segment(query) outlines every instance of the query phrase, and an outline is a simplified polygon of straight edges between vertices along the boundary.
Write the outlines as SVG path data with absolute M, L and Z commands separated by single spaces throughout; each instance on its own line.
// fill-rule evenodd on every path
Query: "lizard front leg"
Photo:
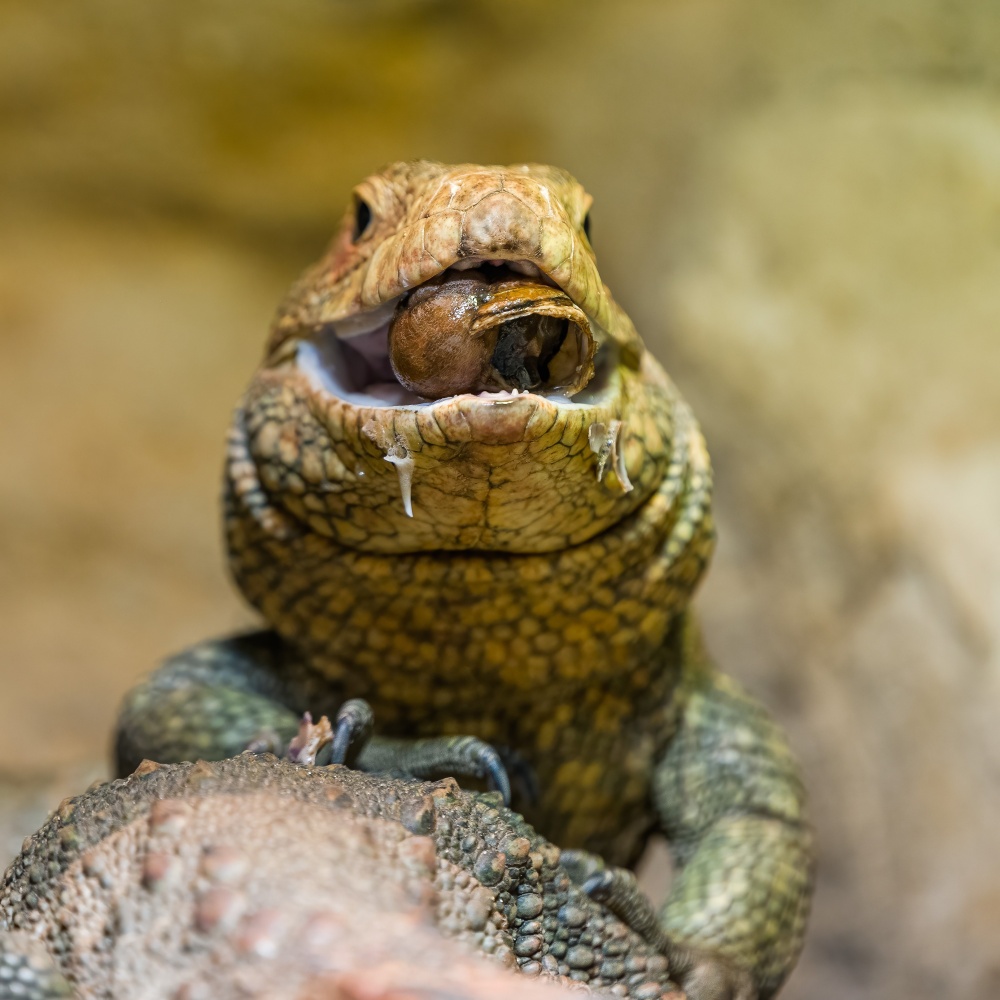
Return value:
M 652 792 L 661 827 L 670 841 L 677 871 L 666 903 L 657 914 L 628 870 L 605 867 L 599 857 L 576 851 L 577 876 L 588 893 L 606 905 L 665 954 L 691 1000 L 765 1000 L 779 989 L 801 950 L 811 896 L 814 861 L 812 835 L 804 815 L 804 793 L 795 761 L 777 725 L 734 682 L 715 672 L 699 649 L 686 662 L 682 708 L 677 731 L 655 769 Z
M 805 819 L 805 795 L 796 764 L 780 730 L 762 709 L 728 679 L 715 672 L 699 649 L 688 666 L 687 693 L 680 725 L 655 771 L 653 786 L 654 804 L 679 869 L 660 915 L 660 927 L 675 947 L 688 948 L 686 986 L 691 996 L 737 997 L 740 972 L 748 975 L 760 1000 L 775 994 L 795 962 L 801 948 L 811 896 L 814 862 L 811 830 Z
M 301 677 L 294 651 L 274 631 L 264 630 L 199 644 L 167 660 L 155 673 L 126 696 L 117 723 L 115 751 L 117 774 L 128 775 L 144 757 L 163 763 L 197 759 L 218 760 L 238 754 L 252 744 L 281 753 L 298 731 L 302 711 L 308 708 L 321 715 L 340 701 Z
M 473 736 L 408 739 L 371 736 L 372 714 L 366 702 L 356 698 L 341 704 L 340 692 L 330 682 L 309 670 L 289 645 L 274 632 L 266 630 L 202 643 L 167 660 L 151 677 L 127 695 L 118 719 L 115 748 L 117 773 L 122 777 L 132 772 L 144 757 L 166 763 L 200 758 L 217 761 L 250 749 L 291 755 L 295 760 L 301 748 L 292 744 L 304 723 L 312 731 L 311 715 L 335 718 L 332 744 L 318 762 L 348 763 L 362 770 L 428 778 L 447 774 L 488 779 L 506 803 L 511 799 L 506 767 L 493 747 Z

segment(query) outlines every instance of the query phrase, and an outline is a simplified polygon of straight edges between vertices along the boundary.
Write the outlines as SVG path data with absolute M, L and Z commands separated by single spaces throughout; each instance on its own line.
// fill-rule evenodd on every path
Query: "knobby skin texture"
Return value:
M 688 407 L 600 279 L 586 229 L 589 198 L 568 174 L 545 166 L 477 167 L 420 162 L 394 165 L 360 185 L 331 249 L 294 287 L 276 317 L 263 362 L 236 411 L 228 445 L 224 514 L 231 569 L 243 593 L 262 613 L 272 631 L 204 645 L 172 659 L 125 703 L 117 740 L 123 770 L 145 757 L 163 760 L 227 756 L 262 738 L 286 745 L 303 711 L 332 713 L 345 698 L 365 697 L 374 709 L 378 739 L 468 734 L 516 753 L 532 770 L 540 796 L 514 800 L 538 829 L 559 844 L 599 853 L 614 865 L 634 863 L 650 830 L 658 826 L 670 837 L 681 870 L 660 918 L 671 944 L 689 956 L 681 979 L 692 997 L 772 995 L 800 950 L 811 889 L 811 841 L 799 778 L 782 736 L 761 710 L 712 669 L 687 606 L 712 551 L 711 471 L 703 439 Z
M 216 764 L 142 765 L 135 774 L 65 801 L 10 865 L 0 885 L 0 1000 L 34 1000 L 67 995 L 70 982 L 78 995 L 171 1000 L 194 997 L 401 1000 L 421 996 L 474 1000 L 516 996 L 557 1000 L 568 992 L 510 980 L 518 958 L 525 959 L 522 971 L 543 981 L 608 987 L 628 977 L 621 995 L 650 1000 L 684 1000 L 655 949 L 572 883 L 555 847 L 499 802 L 499 795 L 462 792 L 451 778 L 428 785 L 360 774 L 343 768 L 313 768 L 248 754 Z M 571 976 L 560 976 L 560 963 L 569 963 Z

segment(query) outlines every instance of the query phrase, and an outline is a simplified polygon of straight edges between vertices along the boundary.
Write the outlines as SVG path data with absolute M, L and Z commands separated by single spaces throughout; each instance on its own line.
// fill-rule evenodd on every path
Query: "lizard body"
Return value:
M 600 279 L 586 229 L 589 198 L 567 173 L 546 166 L 453 167 L 423 161 L 393 166 L 359 185 L 341 231 L 326 255 L 295 284 L 274 323 L 263 363 L 236 411 L 228 445 L 224 517 L 232 574 L 272 631 L 204 645 L 173 659 L 127 700 L 119 725 L 118 747 L 123 769 L 143 758 L 228 757 L 268 732 L 284 746 L 305 710 L 331 713 L 347 697 L 371 702 L 382 740 L 432 740 L 440 734 L 466 734 L 521 753 L 537 776 L 540 798 L 516 803 L 544 835 L 623 865 L 634 862 L 652 828 L 664 829 L 682 869 L 660 919 L 668 938 L 697 956 L 683 982 L 692 997 L 772 995 L 799 952 L 811 888 L 812 849 L 798 773 L 783 738 L 765 714 L 709 663 L 688 605 L 712 549 L 711 470 L 700 431 L 688 407 Z
M 462 792 L 450 778 L 432 785 L 366 775 L 343 768 L 306 767 L 246 754 L 215 764 L 150 765 L 63 803 L 9 866 L 0 885 L 0 1000 L 40 1000 L 75 992 L 78 996 L 191 1000 L 247 997 L 386 1000 L 422 995 L 486 1000 L 515 994 L 552 1000 L 567 993 L 510 979 L 519 955 L 529 976 L 649 1000 L 683 1000 L 656 950 L 574 885 L 559 863 L 559 850 L 498 802 L 499 795 Z

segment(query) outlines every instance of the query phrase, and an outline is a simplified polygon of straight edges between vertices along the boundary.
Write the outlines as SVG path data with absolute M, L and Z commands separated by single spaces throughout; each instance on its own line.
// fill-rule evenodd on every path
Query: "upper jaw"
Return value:
M 508 259 L 501 257 L 457 256 L 453 262 L 429 269 L 423 279 L 413 285 L 387 287 L 388 295 L 370 303 L 362 296 L 359 306 L 344 310 L 326 321 L 340 339 L 346 339 L 375 330 L 387 324 L 400 300 L 415 289 L 450 271 L 459 273 L 485 266 L 507 269 L 515 275 L 521 275 L 560 288 L 572 298 L 572 292 L 558 283 L 535 262 L 522 258 Z

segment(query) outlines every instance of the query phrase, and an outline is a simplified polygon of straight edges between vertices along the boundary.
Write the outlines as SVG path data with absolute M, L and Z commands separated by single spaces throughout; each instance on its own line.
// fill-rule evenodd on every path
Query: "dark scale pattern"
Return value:
M 609 988 L 615 995 L 683 1000 L 668 974 L 667 960 L 574 884 L 559 863 L 560 850 L 536 834 L 521 816 L 502 806 L 498 795 L 461 792 L 451 779 L 431 785 L 370 776 L 340 768 L 304 768 L 266 756 L 244 755 L 214 764 L 144 765 L 137 773 L 65 801 L 23 849 L 7 871 L 0 889 L 0 969 L 13 968 L 38 996 L 63 995 L 38 989 L 53 980 L 53 971 L 4 930 L 28 931 L 45 942 L 59 969 L 80 986 L 103 994 L 111 977 L 132 966 L 137 938 L 147 963 L 166 963 L 167 969 L 195 962 L 223 930 L 239 943 L 269 931 L 268 907 L 253 910 L 268 893 L 260 869 L 282 861 L 271 852 L 258 859 L 221 840 L 220 823 L 211 816 L 239 813 L 232 796 L 242 796 L 265 824 L 288 814 L 298 802 L 325 810 L 318 836 L 327 840 L 351 824 L 369 824 L 343 861 L 361 870 L 362 903 L 395 911 L 400 902 L 382 897 L 383 883 L 404 883 L 410 896 L 429 908 L 439 933 L 526 975 Z M 306 877 L 323 885 L 323 865 L 317 856 L 315 873 L 309 869 L 309 828 L 303 825 L 302 842 L 288 841 L 283 849 L 286 856 L 305 851 Z M 374 921 L 361 934 L 390 952 L 403 944 L 382 938 L 384 925 Z M 164 958 L 163 919 L 180 929 L 166 941 L 181 953 Z M 197 875 L 187 883 L 180 873 L 188 854 L 197 859 Z M 293 894 L 288 903 L 299 918 L 311 905 Z M 209 814 L 210 826 L 196 827 L 193 804 Z M 346 873 L 335 874 L 344 894 L 351 886 Z M 277 866 L 272 880 L 287 880 Z M 261 967 L 255 974 L 265 978 L 272 973 Z
M 490 890 L 504 922 L 502 931 L 496 938 L 483 938 L 483 931 L 473 931 L 472 943 L 491 952 L 512 955 L 522 971 L 532 975 L 548 975 L 610 988 L 619 995 L 661 997 L 667 984 L 667 961 L 608 911 L 594 911 L 595 903 L 572 883 L 567 872 L 558 865 L 559 849 L 542 839 L 515 813 L 502 807 L 496 794 L 478 795 L 470 810 L 439 810 L 438 836 L 443 856 L 460 866 Z M 470 878 L 460 871 L 456 879 Z

